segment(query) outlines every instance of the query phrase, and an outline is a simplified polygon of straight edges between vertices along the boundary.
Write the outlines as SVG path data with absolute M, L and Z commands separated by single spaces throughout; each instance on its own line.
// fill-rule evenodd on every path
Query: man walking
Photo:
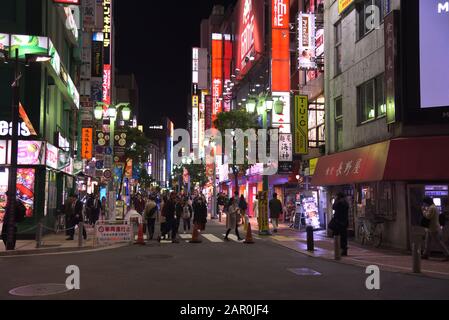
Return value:
M 348 232 L 347 232 L 349 225 L 349 205 L 346 199 L 346 195 L 343 193 L 338 193 L 337 197 L 333 205 L 333 209 L 335 213 L 334 216 L 336 228 L 334 231 L 334 236 L 340 236 L 341 244 L 342 256 L 348 256 Z
M 432 240 L 435 240 L 440 246 L 443 250 L 443 253 L 445 257 L 443 261 L 449 261 L 449 250 L 445 244 L 442 239 L 442 233 L 439 220 L 439 213 L 437 208 L 434 203 L 433 199 L 427 196 L 423 201 L 423 214 L 425 218 L 429 220 L 429 225 L 426 229 L 426 246 L 424 255 L 422 259 L 429 259 L 431 251 Z
M 149 238 L 147 239 L 151 240 L 153 239 L 155 231 L 155 225 L 158 213 L 158 208 L 156 203 L 154 197 L 151 196 L 145 205 L 144 214 L 147 224 L 148 229 L 147 227 Z
M 71 224 L 72 229 L 69 230 L 69 238 L 66 240 L 70 241 L 74 240 L 75 231 L 75 227 L 80 225 L 79 224 L 84 221 L 83 216 L 83 204 L 79 198 L 77 196 L 73 196 L 73 198 L 71 216 L 69 219 L 71 221 L 70 226 Z M 83 228 L 83 234 L 84 240 L 87 240 L 87 235 L 86 228 Z
M 273 193 L 273 199 L 269 202 L 270 216 L 272 221 L 274 232 L 275 233 L 279 232 L 278 231 L 279 223 L 279 219 L 282 212 L 282 205 L 281 201 L 276 197 L 278 197 L 277 193 Z

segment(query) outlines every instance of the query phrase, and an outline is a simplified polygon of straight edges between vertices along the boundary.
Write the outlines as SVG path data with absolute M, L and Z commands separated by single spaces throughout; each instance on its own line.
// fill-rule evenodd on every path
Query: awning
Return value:
M 438 181 L 449 180 L 449 136 L 436 137 L 405 138 L 392 140 L 320 158 L 314 175 L 312 179 L 312 184 L 318 186 L 343 185 L 367 182 L 386 181 Z

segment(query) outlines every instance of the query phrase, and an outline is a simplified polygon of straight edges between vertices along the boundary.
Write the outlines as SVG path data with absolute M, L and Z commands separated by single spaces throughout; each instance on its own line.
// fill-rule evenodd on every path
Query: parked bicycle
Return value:
M 385 219 L 381 217 L 377 217 L 373 218 L 360 218 L 359 221 L 358 232 L 358 236 L 360 240 L 362 245 L 370 245 L 378 248 L 382 245 Z

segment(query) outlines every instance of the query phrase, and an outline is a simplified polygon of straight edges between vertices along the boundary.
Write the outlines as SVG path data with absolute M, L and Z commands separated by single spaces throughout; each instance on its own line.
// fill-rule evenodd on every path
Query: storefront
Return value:
M 355 231 L 361 220 L 366 219 L 381 218 L 385 221 L 383 235 L 383 241 L 385 245 L 409 250 L 412 226 L 418 226 L 422 216 L 421 209 L 422 201 L 425 196 L 431 196 L 442 212 L 447 207 L 449 184 L 449 172 L 447 168 L 449 161 L 449 136 L 429 137 L 396 139 L 341 153 L 320 158 L 312 181 L 315 186 L 326 187 L 329 193 L 328 202 L 327 219 L 331 218 L 333 214 L 332 207 L 333 200 L 338 192 L 344 192 L 351 207 L 349 215 L 351 231 Z M 430 158 L 431 154 L 439 156 Z
M 70 176 L 73 170 L 73 162 L 68 154 L 46 142 L 34 140 L 20 140 L 18 144 L 17 197 L 26 207 L 26 218 L 24 222 L 19 225 L 19 230 L 28 230 L 34 226 L 40 221 L 51 225 L 54 220 L 58 206 L 62 204 L 63 199 L 70 188 L 70 181 L 74 181 Z M 0 208 L 0 220 L 3 221 L 4 211 L 6 204 L 6 193 L 8 189 L 9 169 L 11 144 L 5 140 L 0 140 Z M 31 230 L 29 235 L 25 234 L 24 236 L 34 237 L 34 232 Z

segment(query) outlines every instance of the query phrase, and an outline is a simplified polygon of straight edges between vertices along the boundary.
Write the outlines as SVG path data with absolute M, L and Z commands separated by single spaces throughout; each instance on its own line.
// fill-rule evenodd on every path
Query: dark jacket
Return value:
M 197 201 L 193 205 L 194 216 L 193 223 L 196 224 L 205 224 L 207 221 L 207 207 L 205 203 L 203 202 L 201 203 Z
M 167 221 L 170 221 L 175 219 L 176 209 L 175 202 L 172 200 L 168 200 L 164 205 L 163 212 L 164 210 L 164 216 L 165 216 Z
M 182 218 L 183 213 L 183 209 L 184 209 L 182 204 L 180 203 L 176 203 L 175 208 L 176 219 L 179 220 Z
M 283 210 L 282 209 L 282 204 L 280 200 L 278 199 L 273 199 L 269 201 L 270 216 L 271 218 L 278 219 L 280 216 Z
M 341 199 L 341 200 L 336 201 L 333 206 L 333 210 L 335 211 L 334 218 L 335 220 L 341 228 L 347 229 L 349 225 L 349 205 L 345 199 Z
M 245 211 L 249 208 L 248 207 L 247 203 L 245 199 L 240 198 L 239 203 L 239 209 L 243 210 L 241 211 Z

